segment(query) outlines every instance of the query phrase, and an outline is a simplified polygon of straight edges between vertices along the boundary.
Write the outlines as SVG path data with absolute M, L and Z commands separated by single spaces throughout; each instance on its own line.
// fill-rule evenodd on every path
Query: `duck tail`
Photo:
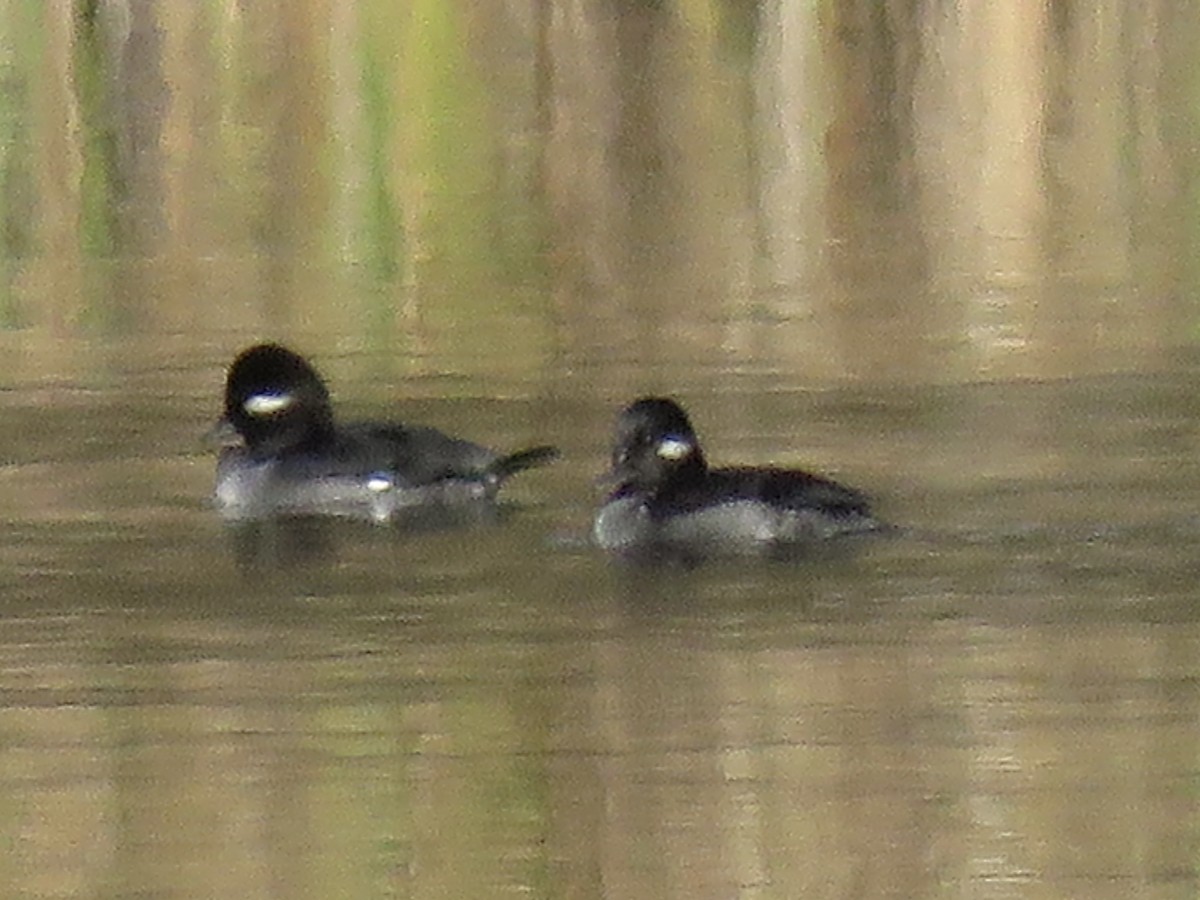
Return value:
M 544 465 L 554 461 L 560 456 L 559 448 L 548 445 L 542 445 L 521 450 L 498 458 L 489 468 L 488 474 L 498 483 L 519 472 Z

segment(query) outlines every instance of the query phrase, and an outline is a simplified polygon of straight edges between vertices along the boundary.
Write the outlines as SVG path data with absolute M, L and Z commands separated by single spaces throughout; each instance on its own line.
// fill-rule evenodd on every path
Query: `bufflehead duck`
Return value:
M 689 417 L 675 401 L 662 398 L 641 398 L 628 406 L 618 415 L 611 470 L 606 479 L 618 484 L 598 511 L 593 532 L 598 545 L 611 551 L 680 547 L 697 549 L 747 551 L 819 540 L 839 535 L 877 530 L 882 526 L 872 515 L 868 499 L 861 493 L 828 479 L 799 470 L 770 467 L 709 468 Z
M 503 481 L 517 472 L 549 462 L 559 455 L 555 447 L 539 446 L 505 455 L 426 427 L 384 422 L 335 423 L 327 387 L 315 370 L 302 356 L 276 344 L 258 344 L 240 353 L 227 372 L 223 418 L 215 429 L 225 438 L 217 467 L 215 495 L 218 508 L 229 518 L 250 519 L 281 513 L 344 515 L 387 521 L 403 510 L 438 504 L 462 504 L 493 499 Z

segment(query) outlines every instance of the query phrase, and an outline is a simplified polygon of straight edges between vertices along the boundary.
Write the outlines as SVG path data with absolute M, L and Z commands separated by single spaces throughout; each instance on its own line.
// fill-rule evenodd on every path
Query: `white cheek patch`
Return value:
M 368 478 L 366 483 L 368 490 L 374 493 L 383 493 L 389 490 L 393 487 L 393 482 L 391 477 L 385 473 L 373 473 Z
M 691 441 L 676 437 L 666 437 L 659 441 L 655 449 L 656 454 L 662 459 L 670 461 L 678 461 L 690 455 L 694 449 Z
M 292 393 L 282 392 L 265 392 L 252 395 L 243 402 L 243 409 L 250 415 L 256 417 L 269 417 L 287 409 L 296 401 Z

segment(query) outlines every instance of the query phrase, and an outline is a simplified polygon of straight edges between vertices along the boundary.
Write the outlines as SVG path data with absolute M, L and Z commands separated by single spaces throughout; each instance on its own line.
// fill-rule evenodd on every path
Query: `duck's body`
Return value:
M 387 521 L 403 510 L 438 504 L 450 505 L 492 500 L 504 479 L 517 472 L 549 461 L 558 455 L 553 447 L 538 447 L 505 456 L 427 427 L 385 422 L 335 423 L 327 389 L 317 373 L 302 357 L 278 345 L 264 344 L 247 349 L 233 362 L 227 378 L 223 430 L 237 434 L 238 445 L 225 447 L 218 462 L 215 492 L 217 507 L 230 518 L 254 518 L 282 514 L 346 515 Z
M 755 550 L 774 546 L 822 540 L 840 535 L 876 530 L 881 526 L 873 516 L 866 495 L 831 480 L 799 470 L 770 467 L 709 468 L 687 414 L 672 400 L 645 397 L 625 408 L 618 421 L 611 477 L 618 485 L 596 514 L 593 537 L 605 549 L 624 550 L 665 546 L 683 546 L 706 550 Z

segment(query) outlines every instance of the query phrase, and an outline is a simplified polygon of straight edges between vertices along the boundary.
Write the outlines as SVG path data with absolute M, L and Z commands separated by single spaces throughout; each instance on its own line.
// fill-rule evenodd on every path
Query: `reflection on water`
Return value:
M 1194 604 L 1197 470 L 1185 425 L 1194 405 L 1189 378 L 1151 376 L 923 391 L 923 413 L 908 390 L 772 396 L 793 431 L 713 437 L 772 457 L 820 423 L 827 448 L 845 448 L 903 530 L 887 540 L 800 560 L 679 567 L 621 566 L 557 536 L 586 529 L 591 501 L 583 474 L 604 452 L 568 430 L 566 463 L 530 475 L 496 522 L 414 532 L 347 521 L 283 523 L 247 539 L 200 503 L 213 460 L 178 453 L 148 468 L 135 456 L 89 464 L 74 460 L 15 466 L 7 479 L 6 613 L 0 681 L 0 778 L 11 801 L 0 820 L 9 849 L 0 865 L 5 894 L 317 896 L 401 893 L 486 897 L 518 890 L 545 896 L 927 896 L 947 890 L 990 896 L 1127 896 L 1133 884 L 1185 895 L 1194 889 L 1196 668 L 1200 629 Z M 908 407 L 892 448 L 856 442 Z M 563 402 L 555 417 L 606 420 L 606 408 Z M 104 430 L 103 410 L 79 418 L 59 439 Z M 148 429 L 145 438 L 168 447 L 180 440 L 170 419 Z M 37 501 L 36 481 L 70 484 L 76 489 Z
M 0 500 L 0 548 L 0 896 L 441 897 L 648 897 L 1194 897 L 1196 870 L 1198 460 L 1194 296 L 1196 13 L 1148 6 L 727 2 L 446 4 L 439 1 L 258 4 L 123 2 L 56 5 L 0 0 Z M 566 458 L 513 483 L 494 519 L 385 526 L 300 520 L 230 529 L 208 506 L 214 464 L 199 438 L 218 411 L 224 362 L 256 339 L 286 339 L 321 364 L 346 414 L 406 418 L 502 448 L 550 439 Z M 714 461 L 802 464 L 870 490 L 896 535 L 808 558 L 686 566 L 616 566 L 585 543 L 614 412 L 633 395 L 678 395 L 710 442 Z
M 543 0 L 460 8 L 414 0 L 405 16 L 379 0 L 246 8 L 230 4 L 96 3 L 69 11 L 0 0 L 0 68 L 9 87 L 0 99 L 0 172 L 4 173 L 0 322 L 35 329 L 28 366 L 40 376 L 74 366 L 75 348 L 47 341 L 68 334 L 183 333 L 190 348 L 230 351 L 230 335 L 282 334 L 309 350 L 373 351 L 417 372 L 485 372 L 545 384 L 618 358 L 639 363 L 602 382 L 624 398 L 653 365 L 719 361 L 719 372 L 752 366 L 813 378 L 930 381 L 1074 374 L 1144 366 L 1192 324 L 1191 206 L 1196 181 L 1195 14 L 1129 6 L 949 10 L 925 2 L 879 12 L 872 3 L 840 3 L 826 15 L 780 3 L 631 3 L 617 15 L 599 0 L 561 11 Z

